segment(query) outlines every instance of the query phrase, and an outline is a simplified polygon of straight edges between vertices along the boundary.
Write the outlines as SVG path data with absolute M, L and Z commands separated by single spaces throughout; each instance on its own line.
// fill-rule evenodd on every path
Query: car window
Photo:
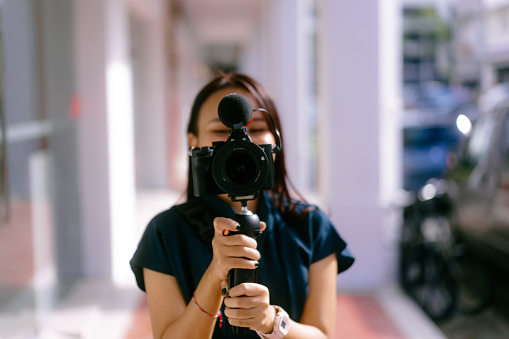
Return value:
M 486 116 L 481 118 L 480 118 L 474 126 L 468 145 L 465 156 L 469 164 L 475 165 L 489 153 L 489 149 L 493 135 L 495 126 L 495 118 L 491 116 Z
M 426 127 L 408 128 L 404 130 L 403 141 L 405 146 L 411 146 L 418 145 L 425 146 L 440 143 L 448 143 L 455 142 L 458 138 L 458 131 L 456 125 L 449 126 L 438 126 Z

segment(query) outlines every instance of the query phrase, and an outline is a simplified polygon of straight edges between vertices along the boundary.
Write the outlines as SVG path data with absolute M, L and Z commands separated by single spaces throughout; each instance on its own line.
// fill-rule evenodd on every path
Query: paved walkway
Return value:
M 0 338 L 45 339 L 66 339 L 70 338 L 101 339 L 135 339 L 152 338 L 149 314 L 145 295 L 134 286 L 121 288 L 113 286 L 110 281 L 92 280 L 83 280 L 75 284 L 71 290 L 53 309 L 40 310 L 36 314 L 33 309 L 18 306 L 26 303 L 19 302 L 9 309 L 0 309 Z M 401 291 L 396 285 L 390 285 L 374 293 L 340 293 L 337 303 L 336 338 L 369 339 L 443 339 L 444 335 Z M 25 296 L 29 301 L 34 296 Z
M 376 300 L 376 299 L 368 295 L 340 295 L 338 299 L 338 308 L 336 332 L 336 338 L 346 338 L 367 339 L 371 338 L 402 339 L 405 337 L 390 318 L 384 312 Z M 152 338 L 151 327 L 147 305 L 144 298 L 143 301 L 135 312 L 132 324 L 126 336 L 127 339 L 139 339 Z
M 445 338 L 441 332 L 417 309 L 411 303 L 398 289 L 393 286 L 388 287 L 377 293 L 371 294 L 350 294 L 342 293 L 338 296 L 337 307 L 336 338 L 371 339 L 404 339 L 408 338 L 437 339 Z M 133 319 L 126 335 L 126 339 L 139 339 L 152 338 L 150 320 L 146 298 L 143 297 L 139 305 L 133 314 Z M 393 305 L 386 305 L 388 301 Z

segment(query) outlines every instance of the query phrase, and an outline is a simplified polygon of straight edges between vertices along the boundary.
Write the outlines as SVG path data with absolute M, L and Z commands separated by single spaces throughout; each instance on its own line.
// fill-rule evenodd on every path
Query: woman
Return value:
M 187 203 L 172 208 L 159 214 L 149 224 L 130 263 L 138 284 L 147 293 L 154 338 L 237 338 L 230 326 L 245 327 L 251 330 L 241 338 L 334 338 L 336 303 L 336 275 L 351 266 L 353 260 L 342 240 L 326 215 L 316 207 L 291 199 L 287 185 L 283 150 L 274 157 L 276 187 L 268 192 L 261 192 L 257 199 L 248 201 L 248 208 L 260 216 L 262 233 L 256 240 L 241 234 L 226 236 L 230 232 L 237 230 L 237 223 L 230 219 L 241 207 L 239 202 L 233 202 L 225 195 L 194 198 L 191 168 L 188 176 Z M 189 147 L 211 146 L 213 141 L 226 141 L 230 132 L 218 119 L 217 108 L 221 99 L 229 93 L 238 93 L 248 97 L 254 108 L 263 108 L 271 113 L 277 129 L 281 131 L 277 111 L 271 98 L 263 87 L 253 79 L 245 75 L 236 73 L 218 75 L 198 93 L 192 108 L 188 129 Z M 252 123 L 247 127 L 247 133 L 255 144 L 276 144 L 278 137 L 272 123 L 262 111 L 254 111 Z M 253 269 L 258 267 L 258 283 L 243 283 L 228 290 L 227 277 L 232 268 Z

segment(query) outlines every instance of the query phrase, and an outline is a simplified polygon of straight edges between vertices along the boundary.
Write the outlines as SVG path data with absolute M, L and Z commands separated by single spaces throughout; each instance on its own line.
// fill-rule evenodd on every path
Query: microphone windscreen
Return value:
M 218 106 L 218 115 L 221 122 L 227 127 L 232 128 L 234 124 L 242 123 L 242 126 L 246 126 L 251 120 L 253 112 L 252 105 L 248 98 L 240 94 L 236 93 L 232 93 L 225 96 L 220 102 Z

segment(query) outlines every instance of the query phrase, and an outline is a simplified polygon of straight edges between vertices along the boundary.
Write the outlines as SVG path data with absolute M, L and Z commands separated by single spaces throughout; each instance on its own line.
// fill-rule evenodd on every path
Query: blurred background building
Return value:
M 71 311 L 80 305 L 98 314 L 87 328 L 97 328 L 100 324 L 112 300 L 123 300 L 115 320 L 126 319 L 139 300 L 128 262 L 147 222 L 155 214 L 181 199 L 187 178 L 187 148 L 185 130 L 191 103 L 196 93 L 217 69 L 246 72 L 270 88 L 281 113 L 290 179 L 304 195 L 327 211 L 358 259 L 354 267 L 338 278 L 338 288 L 347 291 L 374 291 L 396 279 L 398 229 L 402 220 L 396 198 L 401 188 L 412 190 L 428 178 L 444 171 L 448 147 L 460 139 L 455 120 L 460 113 L 475 119 L 477 94 L 509 78 L 509 0 L 407 1 L 261 0 L 255 1 L 155 0 L 0 0 L 0 146 L 0 335 L 37 335 L 46 327 L 52 313 L 66 301 L 68 317 L 80 317 Z M 411 131 L 424 125 L 447 125 L 441 145 L 424 144 Z M 423 164 L 434 164 L 422 174 Z M 83 292 L 85 298 L 68 301 Z

